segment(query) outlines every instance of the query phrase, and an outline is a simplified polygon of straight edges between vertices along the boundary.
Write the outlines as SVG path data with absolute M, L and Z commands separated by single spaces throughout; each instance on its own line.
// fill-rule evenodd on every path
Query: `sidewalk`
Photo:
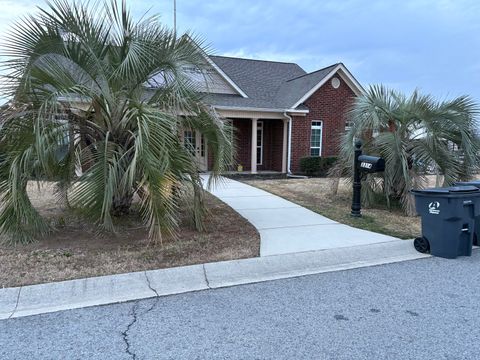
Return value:
M 267 256 L 308 251 L 321 250 L 372 244 L 394 241 L 400 240 L 393 237 L 351 227 L 334 221 L 294 203 L 255 187 L 227 178 L 223 178 L 211 189 L 206 189 L 231 207 L 256 227 L 260 234 L 261 239 L 260 256 Z M 202 176 L 205 183 L 209 180 L 207 174 Z
M 166 269 L 123 274 L 12 288 L 0 289 L 0 320 L 85 307 L 102 305 L 176 294 L 322 273 L 424 258 L 429 256 L 416 252 L 411 241 L 401 240 L 378 234 L 353 228 L 333 221 L 300 206 L 266 192 L 239 182 L 227 179 L 210 191 L 250 221 L 259 230 L 261 237 L 261 257 L 248 259 L 227 261 Z
M 415 251 L 412 241 L 400 240 L 382 243 L 317 251 L 211 263 L 182 267 L 91 278 L 12 288 L 0 289 L 0 319 L 6 319 L 92 306 L 104 305 L 108 304 L 217 288 L 302 276 L 417 259 L 430 257 Z

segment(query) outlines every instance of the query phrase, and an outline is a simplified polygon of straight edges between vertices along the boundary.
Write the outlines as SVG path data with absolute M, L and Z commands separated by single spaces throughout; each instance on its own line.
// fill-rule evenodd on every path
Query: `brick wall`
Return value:
M 312 120 L 319 120 L 323 121 L 322 145 L 322 157 L 335 156 L 338 154 L 339 141 L 341 134 L 345 131 L 346 113 L 350 105 L 355 94 L 340 76 L 336 76 L 340 79 L 340 84 L 339 88 L 335 89 L 331 86 L 330 80 L 314 93 L 305 103 L 309 110 L 309 114 L 304 117 L 299 116 L 293 117 L 291 167 L 292 172 L 299 172 L 299 162 L 302 157 L 310 155 L 310 146 L 311 124 Z
M 271 159 L 270 170 L 282 172 L 282 165 L 283 143 L 283 120 L 271 120 L 271 134 L 272 140 L 271 145 Z
M 234 130 L 234 141 L 236 145 L 236 153 L 230 170 L 237 171 L 237 165 L 240 164 L 244 166 L 244 170 L 250 170 L 251 138 L 251 119 L 231 119 Z M 212 151 L 208 151 L 208 170 L 211 170 L 213 166 L 213 156 Z
M 263 160 L 263 164 L 257 166 L 257 170 L 265 170 L 282 171 L 282 152 L 283 130 L 283 121 L 275 119 L 267 119 L 263 120 L 264 125 Z
M 292 120 L 291 159 L 290 170 L 295 173 L 299 171 L 299 160 L 303 157 L 309 155 L 310 151 L 310 134 L 311 130 L 310 126 L 310 122 L 307 117 L 297 116 L 292 116 Z
M 234 119 L 233 121 L 235 141 L 236 147 L 236 154 L 234 164 L 234 170 L 236 170 L 238 164 L 242 165 L 244 170 L 250 170 L 251 156 L 251 119 Z

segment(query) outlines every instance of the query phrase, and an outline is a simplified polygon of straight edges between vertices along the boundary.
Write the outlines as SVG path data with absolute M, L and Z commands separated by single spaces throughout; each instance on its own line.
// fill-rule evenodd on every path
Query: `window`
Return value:
M 316 121 L 312 121 L 311 128 L 311 137 L 310 152 L 310 156 L 321 156 L 322 144 L 322 137 L 323 123 L 322 121 L 314 120 Z
M 69 146 L 70 142 L 70 134 L 69 129 L 70 131 L 69 122 L 69 118 L 68 114 L 64 113 L 57 113 L 54 117 L 56 122 L 60 125 L 58 129 L 58 130 L 63 131 L 63 135 L 61 132 L 58 140 L 58 144 L 62 146 Z
M 353 124 L 353 122 L 348 120 L 347 120 L 345 124 L 345 131 L 349 131 L 351 128 Z
M 195 131 L 189 130 L 185 130 L 184 133 L 184 147 L 193 155 L 191 156 L 195 156 Z
M 203 134 L 201 134 L 200 137 L 200 155 L 202 158 L 205 157 L 205 138 Z
M 257 165 L 262 165 L 263 163 L 263 121 L 257 121 L 257 149 L 256 147 L 257 153 Z
M 56 160 L 61 161 L 65 159 L 69 154 L 70 147 L 73 145 L 72 141 L 73 131 L 70 126 L 69 117 L 68 113 L 57 113 L 54 117 L 53 121 L 56 127 L 55 131 L 56 141 L 58 146 L 55 153 Z

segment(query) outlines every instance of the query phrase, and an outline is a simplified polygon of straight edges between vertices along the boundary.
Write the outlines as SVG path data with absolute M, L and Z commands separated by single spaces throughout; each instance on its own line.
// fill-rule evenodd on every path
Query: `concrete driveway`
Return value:
M 400 240 L 396 238 L 351 227 L 334 221 L 294 203 L 260 189 L 251 186 L 228 178 L 223 178 L 208 191 L 230 206 L 256 227 L 260 234 L 261 239 L 260 256 L 264 256 L 347 247 L 380 243 Z M 208 179 L 208 175 L 203 175 L 203 179 L 206 185 Z

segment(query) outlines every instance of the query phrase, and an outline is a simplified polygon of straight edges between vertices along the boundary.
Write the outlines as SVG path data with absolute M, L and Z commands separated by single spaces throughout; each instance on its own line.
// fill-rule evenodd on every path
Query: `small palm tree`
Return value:
M 199 132 L 205 137 L 213 157 L 212 180 L 221 172 L 231 150 L 228 131 L 216 114 L 202 104 L 201 98 L 188 78 L 186 66 L 200 68 L 204 65 L 203 49 L 189 36 L 180 36 L 159 24 L 157 16 L 145 17 L 137 23 L 133 20 L 125 4 L 114 1 L 108 4 L 72 2 L 65 0 L 54 0 L 37 14 L 23 19 L 15 25 L 4 41 L 3 55 L 8 59 L 2 63 L 5 72 L 3 92 L 11 98 L 11 105 L 3 113 L 4 123 L 0 130 L 0 232 L 16 242 L 26 242 L 51 231 L 50 227 L 32 206 L 26 191 L 27 183 L 32 177 L 56 181 L 59 190 L 72 206 L 83 209 L 106 230 L 114 231 L 113 217 L 128 213 L 135 195 L 140 198 L 140 211 L 151 239 L 161 240 L 163 233 L 173 233 L 177 224 L 179 198 L 184 194 L 193 205 L 195 225 L 202 228 L 203 188 L 194 156 L 182 144 L 178 134 L 186 128 Z M 194 190 L 189 192 L 178 191 L 185 182 Z
M 475 133 L 475 118 L 480 108 L 468 97 L 464 96 L 450 101 L 437 102 L 430 96 L 420 94 L 416 91 L 409 97 L 381 86 L 371 86 L 364 95 L 356 98 L 349 114 L 349 119 L 353 125 L 341 140 L 340 160 L 332 173 L 352 177 L 352 165 L 355 139 L 362 139 L 364 153 L 383 157 L 386 162 L 385 174 L 369 175 L 364 179 L 364 201 L 371 202 L 375 193 L 383 192 L 387 199 L 400 199 L 406 214 L 415 215 L 414 203 L 409 191 L 413 188 L 423 188 L 426 183 L 426 175 L 432 173 L 444 175 L 443 185 L 448 185 L 456 181 L 470 178 L 479 168 L 479 154 L 480 146 Z

